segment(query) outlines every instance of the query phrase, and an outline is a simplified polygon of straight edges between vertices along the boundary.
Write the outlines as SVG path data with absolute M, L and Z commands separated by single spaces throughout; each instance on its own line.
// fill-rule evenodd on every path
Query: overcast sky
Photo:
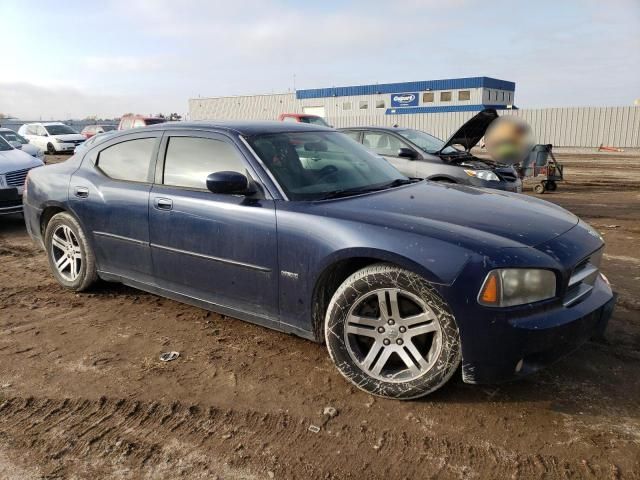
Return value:
M 489 76 L 516 82 L 515 103 L 521 107 L 607 105 L 631 105 L 640 95 L 640 0 L 576 0 L 532 1 L 452 0 L 273 1 L 261 0 L 139 0 L 61 1 L 0 0 L 0 36 L 3 45 L 0 60 L 0 111 L 26 119 L 81 118 L 90 115 L 113 117 L 126 112 L 149 113 L 187 112 L 189 97 L 283 92 L 294 87 L 305 88 L 477 76 Z

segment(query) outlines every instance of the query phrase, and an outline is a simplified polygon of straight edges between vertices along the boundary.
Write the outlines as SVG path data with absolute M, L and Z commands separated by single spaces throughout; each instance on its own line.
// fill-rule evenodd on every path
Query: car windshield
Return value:
M 305 123 L 328 127 L 329 126 L 321 117 L 317 117 L 313 116 L 305 117 L 304 116 L 299 118 L 301 123 Z
M 11 150 L 14 148 L 5 140 L 0 135 L 0 151 L 6 151 Z
M 411 182 L 386 161 L 343 134 L 336 132 L 292 132 L 260 135 L 248 138 L 250 144 L 291 200 L 319 200 L 333 198 L 389 188 Z
M 28 143 L 28 142 L 25 138 L 18 134 L 12 131 L 0 131 L 0 137 L 4 138 L 7 142 L 19 142 L 24 145 Z
M 165 123 L 166 121 L 165 119 L 157 118 L 145 118 L 144 121 L 146 125 L 152 125 L 156 124 Z
M 404 130 L 397 130 L 398 134 L 407 139 L 419 147 L 419 148 L 428 153 L 435 153 L 440 151 L 445 144 L 446 143 L 442 140 L 419 130 L 408 129 Z M 456 153 L 460 151 L 448 145 L 441 153 Z
M 77 132 L 70 127 L 66 125 L 44 125 L 45 128 L 49 135 L 57 135 L 76 134 Z
M 112 125 L 106 125 L 101 127 L 104 132 L 113 131 L 116 129 L 116 126 Z

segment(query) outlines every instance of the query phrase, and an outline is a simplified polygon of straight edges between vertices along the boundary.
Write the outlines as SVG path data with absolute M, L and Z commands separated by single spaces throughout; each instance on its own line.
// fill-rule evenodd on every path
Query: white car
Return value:
M 26 138 L 31 143 L 51 154 L 63 152 L 73 152 L 76 146 L 85 141 L 85 138 L 70 127 L 60 122 L 47 122 L 45 123 L 34 123 L 22 125 L 18 131 L 18 133 Z
M 10 145 L 7 141 L 0 137 L 0 215 L 18 213 L 22 213 L 23 209 L 22 204 L 22 197 L 25 180 L 29 171 L 34 168 L 44 166 L 42 161 Z
M 0 136 L 15 148 L 19 149 L 28 154 L 43 161 L 44 161 L 44 151 L 36 146 L 30 143 L 27 139 L 10 129 L 0 127 Z

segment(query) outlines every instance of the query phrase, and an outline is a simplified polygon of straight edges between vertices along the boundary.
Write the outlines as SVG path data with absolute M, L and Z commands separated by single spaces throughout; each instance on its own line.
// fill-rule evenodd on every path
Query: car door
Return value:
M 89 151 L 83 159 L 81 166 L 71 178 L 69 186 L 70 205 L 82 224 L 84 229 L 91 237 L 99 271 L 104 273 L 127 278 L 146 283 L 154 283 L 149 242 L 148 206 L 157 153 L 162 132 L 137 132 L 127 135 L 119 136 Z
M 416 177 L 416 165 L 414 159 L 399 157 L 398 152 L 400 148 L 412 148 L 410 146 L 393 135 L 383 131 L 369 130 L 371 131 L 363 131 L 362 140 L 363 145 L 382 156 L 402 173 L 407 176 L 412 177 Z
M 209 174 L 221 171 L 241 172 L 251 178 L 258 178 L 244 157 L 234 139 L 220 133 L 184 130 L 167 132 L 163 140 L 158 168 L 150 199 L 150 240 L 155 276 L 162 287 L 192 298 L 273 320 L 278 316 L 277 300 L 278 284 L 276 222 L 274 201 L 260 190 L 254 195 L 215 194 L 206 189 L 206 179 Z

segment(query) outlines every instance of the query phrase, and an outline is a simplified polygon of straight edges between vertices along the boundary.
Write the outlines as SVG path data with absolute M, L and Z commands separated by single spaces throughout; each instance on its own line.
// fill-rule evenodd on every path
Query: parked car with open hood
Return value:
M 446 142 L 427 133 L 414 129 L 391 127 L 359 127 L 339 129 L 340 131 L 384 157 L 404 174 L 410 177 L 417 177 L 437 181 L 462 184 L 518 192 L 522 192 L 522 182 L 513 166 L 501 164 L 474 156 L 470 151 L 484 135 L 489 126 L 499 116 L 495 110 L 487 109 L 474 116 L 449 138 Z
M 33 144 L 29 143 L 29 141 L 25 138 L 19 134 L 12 130 L 7 128 L 0 128 L 0 137 L 4 138 L 8 142 L 15 148 L 20 149 L 24 152 L 40 160 L 44 161 L 44 151 Z
M 0 215 L 16 213 L 22 213 L 23 209 L 22 202 L 22 198 L 25 180 L 29 171 L 34 168 L 42 166 L 43 162 L 39 159 L 32 156 L 19 149 L 15 148 L 0 135 Z
M 20 127 L 18 133 L 27 139 L 33 144 L 50 154 L 55 154 L 65 152 L 73 152 L 76 146 L 86 140 L 83 136 L 67 125 L 60 122 L 46 122 L 42 123 L 35 123 L 25 124 Z
M 407 178 L 385 160 L 333 129 L 299 123 L 269 122 L 195 123 L 166 123 L 117 133 L 65 162 L 30 171 L 26 184 L 25 219 L 30 236 L 45 249 L 53 276 L 61 286 L 78 292 L 88 288 L 100 277 L 324 343 L 338 370 L 356 386 L 375 395 L 403 399 L 424 396 L 445 384 L 462 364 L 462 378 L 467 383 L 499 382 L 534 372 L 604 331 L 614 306 L 614 296 L 606 278 L 598 272 L 605 244 L 599 234 L 573 214 L 553 204 L 529 196 Z

